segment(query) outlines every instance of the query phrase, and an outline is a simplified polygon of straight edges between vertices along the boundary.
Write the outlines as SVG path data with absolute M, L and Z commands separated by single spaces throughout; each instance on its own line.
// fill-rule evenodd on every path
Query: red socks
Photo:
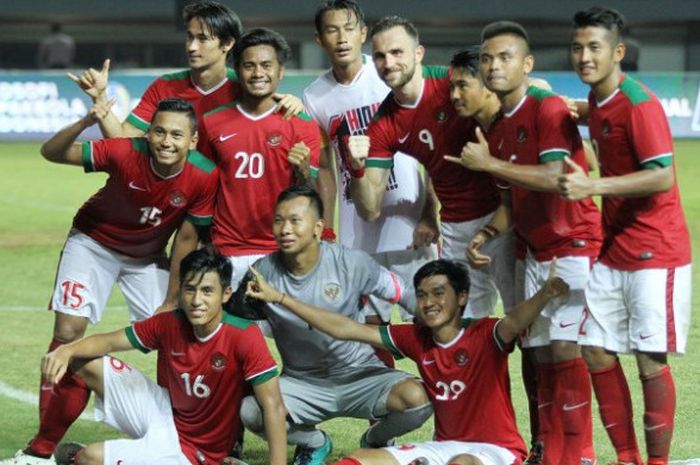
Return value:
M 345 457 L 331 465 L 362 465 L 362 463 L 358 460 L 352 457 Z
M 523 383 L 528 401 L 529 417 L 531 440 L 531 444 L 534 445 L 536 441 L 541 440 L 539 430 L 538 402 L 537 395 L 537 369 L 534 361 L 532 351 L 528 349 L 521 350 L 521 372 Z
M 552 414 L 554 417 L 553 422 L 561 425 L 561 432 L 559 436 L 561 442 L 560 446 L 561 454 L 558 459 L 558 463 L 565 465 L 580 465 L 586 448 L 592 448 L 591 393 L 590 380 L 587 367 L 582 357 L 570 360 L 559 362 L 552 365 L 554 381 L 553 404 Z M 545 442 L 544 457 L 548 456 L 548 446 Z M 589 451 L 590 456 L 594 457 L 594 452 Z
M 644 416 L 644 425 L 648 459 L 648 465 L 667 465 L 673 431 L 676 402 L 675 388 L 669 365 L 665 366 L 662 370 L 646 378 L 641 378 L 643 391 L 645 411 Z
M 555 424 L 556 418 L 552 416 L 554 404 L 554 385 L 555 381 L 554 370 L 554 365 L 543 363 L 536 366 L 537 380 L 537 390 L 539 430 L 539 436 L 544 445 L 544 452 L 542 465 L 559 465 L 562 444 L 561 425 Z
M 38 434 L 32 440 L 29 445 L 30 452 L 44 456 L 50 456 L 68 429 L 81 414 L 88 402 L 90 393 L 85 382 L 69 371 L 60 382 L 52 389 L 42 383 L 39 399 L 40 422 Z M 53 339 L 49 347 L 49 352 L 61 345 L 59 341 Z
M 638 447 L 632 420 L 633 414 L 629 387 L 620 363 L 618 361 L 611 367 L 596 371 L 590 373 L 603 424 L 617 453 L 617 461 L 622 462 L 628 462 L 642 465 L 642 461 Z

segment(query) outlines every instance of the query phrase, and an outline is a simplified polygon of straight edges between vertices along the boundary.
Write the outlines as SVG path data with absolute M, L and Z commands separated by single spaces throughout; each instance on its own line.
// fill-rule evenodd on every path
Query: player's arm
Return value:
M 556 258 L 551 263 L 547 280 L 537 293 L 527 300 L 518 304 L 497 324 L 496 329 L 497 336 L 503 343 L 508 344 L 514 340 L 520 334 L 533 323 L 539 314 L 550 301 L 560 296 L 566 295 L 569 291 L 569 286 L 565 281 L 555 275 L 556 271 Z
M 335 234 L 333 230 L 335 222 L 335 211 L 337 187 L 336 172 L 334 165 L 334 152 L 331 144 L 329 143 L 325 147 L 321 149 L 319 161 L 319 168 L 317 182 L 317 188 L 322 200 L 324 208 L 324 218 L 325 226 L 322 239 L 335 241 Z
M 666 191 L 672 188 L 675 182 L 675 176 L 672 164 L 664 167 L 653 164 L 649 164 L 634 172 L 625 175 L 617 176 L 603 177 L 596 179 L 590 178 L 581 167 L 569 158 L 565 158 L 565 163 L 571 172 L 558 176 L 558 190 L 568 200 L 579 200 L 595 195 L 625 197 L 642 197 Z
M 511 191 L 503 189 L 501 193 L 501 203 L 494 213 L 490 222 L 479 230 L 471 239 L 467 245 L 466 256 L 471 265 L 476 268 L 480 268 L 491 263 L 491 257 L 482 253 L 481 249 L 484 244 L 501 234 L 507 231 L 511 228 L 512 219 L 511 214 Z
M 260 384 L 253 384 L 253 391 L 256 399 L 263 413 L 264 424 L 269 453 L 269 465 L 286 465 L 287 453 L 286 411 L 279 388 L 278 378 L 274 377 Z
M 292 94 L 281 94 L 277 93 L 272 96 L 278 104 L 278 111 L 283 112 L 284 114 L 284 118 L 288 120 L 301 113 L 305 110 L 303 102 L 300 98 Z
M 390 172 L 388 168 L 372 167 L 366 167 L 370 146 L 370 138 L 365 135 L 349 136 L 348 145 L 350 156 L 351 191 L 352 199 L 359 214 L 365 221 L 374 221 L 380 216 L 382 202 Z
M 41 366 L 43 379 L 50 384 L 56 384 L 63 377 L 67 370 L 71 361 L 75 359 L 90 359 L 100 357 L 108 353 L 129 350 L 134 348 L 128 338 L 124 329 L 121 329 L 113 332 L 94 335 L 88 337 L 59 347 L 43 357 Z
M 182 259 L 197 248 L 199 240 L 199 235 L 196 226 L 186 218 L 182 223 L 177 232 L 174 240 L 170 260 L 170 268 L 168 288 L 165 299 L 162 305 L 157 309 L 156 313 L 173 310 L 177 307 L 180 287 L 180 264 Z
M 107 114 L 111 113 L 111 108 L 114 104 L 116 100 L 112 100 L 105 103 L 95 103 L 84 117 L 60 130 L 53 136 L 43 144 L 40 151 L 43 157 L 49 161 L 56 163 L 82 166 L 82 144 L 74 142 L 82 131 L 106 117 Z
M 301 302 L 284 293 L 277 290 L 264 280 L 261 274 L 251 268 L 255 278 L 248 282 L 248 287 L 246 291 L 247 296 L 283 306 L 315 328 L 327 334 L 336 339 L 363 342 L 370 344 L 376 347 L 384 347 L 379 330 L 377 326 L 361 324 L 343 315 Z
M 438 207 L 438 200 L 430 177 L 424 173 L 425 183 L 425 201 L 420 218 L 413 233 L 413 240 L 409 248 L 416 248 L 430 245 L 438 242 L 440 236 L 437 217 Z

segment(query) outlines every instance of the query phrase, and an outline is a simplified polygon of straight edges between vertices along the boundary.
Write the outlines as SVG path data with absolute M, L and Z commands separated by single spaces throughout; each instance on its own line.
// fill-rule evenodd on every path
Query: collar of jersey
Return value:
M 434 341 L 436 345 L 444 349 L 447 349 L 454 345 L 462 336 L 463 335 L 465 330 L 462 328 L 452 340 L 446 343 L 441 343 L 435 340 Z
M 596 100 L 596 106 L 599 108 L 603 106 L 609 102 L 620 92 L 620 88 L 618 86 L 610 95 L 601 101 Z
M 504 117 L 509 118 L 513 116 L 522 106 L 528 98 L 528 94 L 526 93 L 518 103 L 515 107 L 514 109 L 507 113 L 504 112 Z
M 195 337 L 199 342 L 204 343 L 205 343 L 210 340 L 219 332 L 223 325 L 224 324 L 220 322 L 213 332 L 207 336 L 203 338 L 201 338 L 195 335 Z
M 205 90 L 201 88 L 196 84 L 192 78 L 192 76 L 190 73 L 190 80 L 193 86 L 197 91 L 203 95 L 207 95 L 211 94 L 215 92 L 225 85 L 226 83 L 229 79 L 228 74 L 226 76 L 223 80 L 211 88 L 207 90 Z
M 409 109 L 413 109 L 417 108 L 420 103 L 421 102 L 424 91 L 425 83 L 425 79 L 424 77 L 421 81 L 421 87 L 420 92 L 415 102 L 414 103 L 409 105 L 400 103 L 394 97 L 394 101 L 398 104 L 397 105 L 403 108 Z
M 277 111 L 278 107 L 279 106 L 275 105 L 269 110 L 262 114 L 258 115 L 252 115 L 246 112 L 241 105 L 237 103 L 236 107 L 241 114 L 245 117 L 253 121 L 257 121 L 265 118 L 276 111 Z
M 155 176 L 161 179 L 165 180 L 174 178 L 180 175 L 184 169 L 186 162 L 183 166 L 179 171 L 169 176 L 163 176 L 158 173 L 153 164 L 153 159 L 152 155 L 149 159 L 149 164 L 152 171 Z

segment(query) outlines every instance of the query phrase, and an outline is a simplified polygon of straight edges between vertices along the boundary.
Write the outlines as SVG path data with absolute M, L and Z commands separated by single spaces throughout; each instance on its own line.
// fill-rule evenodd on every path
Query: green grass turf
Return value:
M 0 171 L 3 179 L 0 185 L 0 277 L 0 342 L 2 349 L 0 362 L 0 391 L 7 385 L 34 395 L 37 391 L 40 359 L 49 343 L 54 316 L 44 310 L 51 293 L 58 256 L 74 213 L 84 200 L 104 183 L 104 174 L 85 175 L 80 168 L 59 166 L 44 161 L 40 156 L 37 144 L 0 144 Z M 693 308 L 694 317 L 686 356 L 671 359 L 677 388 L 678 404 L 672 458 L 676 460 L 700 457 L 700 442 L 697 438 L 700 421 L 700 371 L 698 305 L 696 298 Z M 36 432 L 38 414 L 36 407 L 0 394 L 0 458 L 10 456 Z M 686 215 L 693 237 L 700 235 L 700 187 L 696 173 L 700 173 L 700 142 L 678 141 L 676 145 L 678 174 Z M 334 451 L 330 459 L 337 459 L 356 448 L 361 434 L 368 424 L 364 421 L 351 419 L 336 419 L 320 425 L 334 437 Z M 513 382 L 513 400 L 523 436 L 528 440 L 527 413 L 522 386 L 519 380 L 519 354 L 517 350 L 511 357 L 511 371 Z M 116 433 L 92 421 L 80 420 L 69 431 L 67 438 L 87 443 L 115 437 Z M 106 331 L 116 329 L 129 323 L 122 296 L 115 291 L 101 325 L 89 331 Z M 639 441 L 643 446 L 641 391 L 632 357 L 623 357 L 634 400 Z M 612 461 L 614 454 L 596 412 L 594 418 L 596 447 L 600 464 Z M 253 465 L 265 463 L 265 444 L 250 434 L 246 434 L 246 459 Z M 124 354 L 124 359 L 150 374 L 154 374 L 154 357 L 134 352 Z M 419 430 L 402 438 L 400 442 L 431 439 L 433 425 L 428 423 Z M 416 373 L 412 363 L 401 360 L 398 367 Z M 693 284 L 700 282 L 697 266 L 693 274 Z M 698 241 L 694 245 L 694 256 L 698 255 Z

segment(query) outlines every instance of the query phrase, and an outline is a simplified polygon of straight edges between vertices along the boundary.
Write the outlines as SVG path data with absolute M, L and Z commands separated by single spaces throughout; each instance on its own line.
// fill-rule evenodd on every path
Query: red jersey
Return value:
M 525 444 L 518 431 L 510 394 L 510 383 L 508 369 L 508 353 L 513 350 L 513 344 L 503 346 L 494 331 L 499 319 L 484 318 L 479 320 L 470 319 L 462 320 L 463 328 L 453 341 L 447 344 L 440 344 L 435 341 L 429 328 L 419 325 L 407 324 L 380 326 L 383 343 L 396 357 L 407 357 L 415 361 L 434 410 L 435 439 L 439 441 L 453 440 L 468 442 L 483 442 L 504 447 L 522 460 L 526 454 Z
M 519 165 L 536 165 L 569 157 L 587 172 L 588 168 L 582 143 L 578 130 L 563 100 L 553 93 L 531 86 L 522 100 L 512 112 L 502 115 L 488 135 L 492 152 L 504 160 Z M 546 261 L 558 256 L 583 256 L 596 257 L 599 252 L 602 235 L 599 210 L 591 198 L 571 203 L 556 192 L 540 192 L 527 189 L 512 183 L 512 217 L 517 236 L 523 239 L 527 247 L 537 260 Z
M 220 173 L 220 188 L 217 197 L 212 232 L 212 240 L 215 247 L 221 254 L 232 256 L 266 254 L 278 248 L 272 233 L 275 203 L 280 192 L 296 183 L 293 165 L 286 159 L 292 146 L 302 141 L 311 149 L 310 160 L 311 173 L 313 177 L 317 176 L 320 150 L 320 130 L 305 113 L 286 120 L 274 107 L 263 115 L 253 116 L 246 114 L 237 103 L 237 101 L 204 115 L 201 139 L 203 152 L 217 163 Z
M 147 131 L 158 104 L 164 98 L 179 98 L 187 101 L 193 105 L 200 130 L 202 125 L 202 118 L 205 113 L 236 100 L 240 95 L 240 86 L 235 72 L 231 69 L 227 69 L 227 76 L 221 83 L 206 91 L 199 88 L 193 83 L 190 70 L 163 75 L 156 79 L 148 88 L 137 105 L 125 120 L 140 130 Z
M 146 353 L 152 350 L 159 350 L 158 376 L 162 386 L 168 390 L 182 451 L 193 464 L 217 465 L 227 456 L 241 432 L 239 411 L 243 397 L 248 394 L 249 386 L 263 383 L 278 375 L 277 367 L 257 326 L 245 320 L 224 313 L 222 322 L 213 334 L 204 339 L 197 338 L 182 309 L 159 314 L 125 329 L 126 334 L 134 348 Z M 200 460 L 203 455 L 206 461 Z
M 207 225 L 211 224 L 218 181 L 218 172 L 214 164 L 199 152 L 189 151 L 183 168 L 179 173 L 166 178 L 161 177 L 152 169 L 150 149 L 144 138 L 118 138 L 87 142 L 82 145 L 83 166 L 86 172 L 103 171 L 110 174 L 105 185 L 78 210 L 73 222 L 74 227 L 109 248 L 131 257 L 143 257 L 163 252 L 170 237 L 185 218 L 196 225 Z
M 444 155 L 459 155 L 466 142 L 474 139 L 475 123 L 473 119 L 460 119 L 450 102 L 448 68 L 423 65 L 422 92 L 414 106 L 405 106 L 397 103 L 391 91 L 377 111 L 366 132 L 370 139 L 370 152 L 366 167 L 392 168 L 394 152 L 400 151 L 414 157 L 425 166 L 441 204 L 440 216 L 442 221 L 461 222 L 476 219 L 494 211 L 499 206 L 500 196 L 491 176 L 485 173 L 475 172 L 445 160 Z
M 664 110 L 656 96 L 648 89 L 630 77 L 623 76 L 618 89 L 602 102 L 597 102 L 593 94 L 589 96 L 590 109 L 589 120 L 590 133 L 599 158 L 601 176 L 623 176 L 639 170 L 673 166 L 673 148 L 671 132 Z M 603 197 L 603 223 L 605 236 L 600 258 L 602 262 L 613 268 L 624 270 L 677 267 L 691 263 L 690 239 L 680 200 L 678 185 L 676 181 L 670 190 L 642 197 L 629 198 L 608 196 Z

